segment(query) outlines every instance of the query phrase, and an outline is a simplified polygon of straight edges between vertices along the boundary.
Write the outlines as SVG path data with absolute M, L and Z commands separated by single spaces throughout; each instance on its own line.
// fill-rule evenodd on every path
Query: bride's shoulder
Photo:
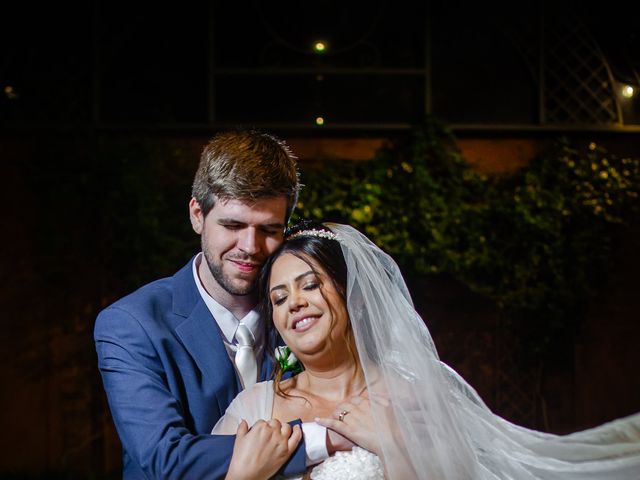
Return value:
M 251 427 L 257 420 L 266 420 L 271 418 L 273 398 L 273 381 L 266 381 L 255 384 L 240 392 L 231 403 L 227 409 L 223 418 L 227 417 L 230 423 L 232 418 L 236 427 L 240 420 L 244 418 Z
M 272 390 L 273 388 L 274 381 L 272 380 L 268 380 L 266 381 L 258 382 L 243 391 L 242 393 L 248 393 L 258 391 Z
M 241 403 L 254 400 L 254 399 L 259 398 L 261 399 L 269 396 L 273 394 L 273 380 L 269 380 L 267 381 L 259 382 L 241 391 L 236 397 L 234 401 Z

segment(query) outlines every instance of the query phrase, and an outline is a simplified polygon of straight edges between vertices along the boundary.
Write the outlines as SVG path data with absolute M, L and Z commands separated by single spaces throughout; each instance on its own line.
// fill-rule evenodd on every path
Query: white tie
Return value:
M 237 350 L 235 354 L 235 364 L 240 374 L 243 386 L 245 389 L 256 383 L 257 379 L 257 364 L 253 348 L 253 344 L 254 340 L 252 334 L 246 325 L 240 323 L 236 331 L 235 338 L 237 342 Z

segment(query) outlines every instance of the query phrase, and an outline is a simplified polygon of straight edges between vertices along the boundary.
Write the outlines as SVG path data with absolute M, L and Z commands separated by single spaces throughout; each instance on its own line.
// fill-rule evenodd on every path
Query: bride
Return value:
M 346 225 L 304 223 L 289 231 L 286 242 L 264 264 L 260 283 L 265 318 L 273 318 L 267 335 L 274 350 L 279 335 L 304 368 L 302 372 L 283 381 L 288 358 L 279 359 L 274 380 L 259 383 L 240 393 L 214 428 L 214 434 L 239 434 L 261 420 L 285 424 L 290 421 L 317 422 L 344 436 L 357 445 L 349 452 L 339 452 L 311 470 L 309 476 L 316 480 L 350 478 L 373 479 L 640 479 L 640 413 L 592 429 L 560 437 L 519 427 L 493 414 L 469 385 L 449 367 L 440 361 L 428 330 L 414 308 L 406 286 L 396 263 L 358 231 Z M 241 456 L 234 451 L 230 471 L 237 471 Z M 244 465 L 246 477 L 251 477 L 250 466 Z

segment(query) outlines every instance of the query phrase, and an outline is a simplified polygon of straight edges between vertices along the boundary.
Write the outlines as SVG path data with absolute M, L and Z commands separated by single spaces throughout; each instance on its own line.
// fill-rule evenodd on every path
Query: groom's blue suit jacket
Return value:
M 235 436 L 210 436 L 211 430 L 240 390 L 240 383 L 223 343 L 218 327 L 197 289 L 192 272 L 192 260 L 172 277 L 150 283 L 103 310 L 97 318 L 94 334 L 100 369 L 114 422 L 123 445 L 123 478 L 128 479 L 204 479 L 224 477 L 229 465 Z M 286 466 L 285 474 L 304 472 L 304 447 L 300 445 Z M 262 363 L 261 377 L 265 380 L 273 364 L 266 356 Z

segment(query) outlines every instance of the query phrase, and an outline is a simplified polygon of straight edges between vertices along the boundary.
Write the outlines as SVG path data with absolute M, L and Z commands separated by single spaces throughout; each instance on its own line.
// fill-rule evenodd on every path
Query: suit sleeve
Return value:
M 182 406 L 169 389 L 161 362 L 146 332 L 135 318 L 128 312 L 119 308 L 109 308 L 100 314 L 96 322 L 94 333 L 99 366 L 113 419 L 124 448 L 150 479 L 188 478 L 209 479 L 223 478 L 227 471 L 232 454 L 235 436 L 196 434 L 187 428 Z M 304 448 L 298 448 L 286 466 L 285 471 L 296 474 L 304 471 Z

